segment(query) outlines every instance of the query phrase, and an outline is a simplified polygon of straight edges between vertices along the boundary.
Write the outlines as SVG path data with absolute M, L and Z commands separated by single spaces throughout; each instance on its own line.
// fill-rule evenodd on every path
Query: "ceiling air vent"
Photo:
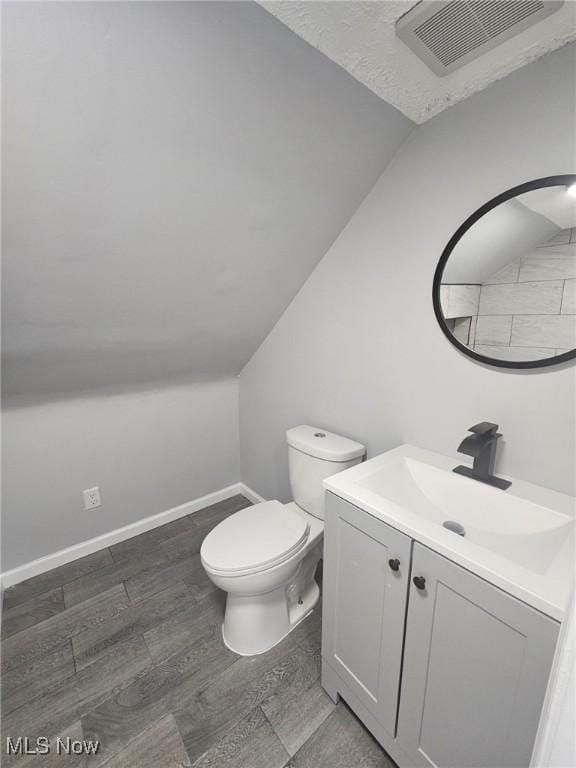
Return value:
M 396 32 L 399 38 L 438 75 L 445 76 L 555 12 L 563 4 L 563 0 L 422 0 L 396 22 Z

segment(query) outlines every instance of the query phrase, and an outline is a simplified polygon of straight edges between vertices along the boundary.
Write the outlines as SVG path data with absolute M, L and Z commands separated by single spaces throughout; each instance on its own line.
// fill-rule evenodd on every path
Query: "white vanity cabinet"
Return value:
M 324 557 L 323 682 L 331 696 L 341 695 L 400 766 L 435 768 L 520 768 L 529 764 L 559 628 L 559 623 L 342 499 L 328 493 Z M 393 572 L 388 562 L 398 558 L 400 570 Z
M 408 537 L 337 497 L 330 495 L 330 522 L 325 528 L 324 549 L 322 654 L 324 658 L 392 738 L 395 732 L 404 629 L 406 597 L 409 580 L 411 541 Z
M 411 577 L 425 579 L 424 589 L 418 589 L 412 580 L 408 603 L 402 687 L 397 736 L 400 745 L 416 766 L 466 768 L 512 768 L 529 765 L 559 627 L 558 623 L 427 548 L 414 543 Z

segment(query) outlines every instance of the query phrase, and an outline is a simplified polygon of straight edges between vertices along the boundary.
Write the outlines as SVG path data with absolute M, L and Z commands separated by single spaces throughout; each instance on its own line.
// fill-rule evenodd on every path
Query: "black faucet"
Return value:
M 510 486 L 512 482 L 494 476 L 493 473 L 496 452 L 497 442 L 502 435 L 497 432 L 499 425 L 488 422 L 480 422 L 469 429 L 473 434 L 465 438 L 459 446 L 458 452 L 474 457 L 473 467 L 459 466 L 454 468 L 454 472 L 504 490 Z

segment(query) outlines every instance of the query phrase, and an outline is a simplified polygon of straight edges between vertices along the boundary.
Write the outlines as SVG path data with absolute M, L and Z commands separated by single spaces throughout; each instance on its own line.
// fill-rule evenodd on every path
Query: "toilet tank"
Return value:
M 287 430 L 290 483 L 293 499 L 299 507 L 315 517 L 324 520 L 325 492 L 322 480 L 361 462 L 366 447 L 355 441 L 306 424 Z

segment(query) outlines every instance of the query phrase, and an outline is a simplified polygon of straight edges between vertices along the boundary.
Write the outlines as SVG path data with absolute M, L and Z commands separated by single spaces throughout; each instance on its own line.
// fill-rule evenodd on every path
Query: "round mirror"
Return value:
M 532 368 L 559 364 L 576 356 L 576 175 L 561 175 L 536 180 L 511 189 L 486 203 L 463 223 L 446 246 L 435 273 L 433 289 L 434 310 L 443 332 L 458 349 L 480 362 L 507 368 Z

